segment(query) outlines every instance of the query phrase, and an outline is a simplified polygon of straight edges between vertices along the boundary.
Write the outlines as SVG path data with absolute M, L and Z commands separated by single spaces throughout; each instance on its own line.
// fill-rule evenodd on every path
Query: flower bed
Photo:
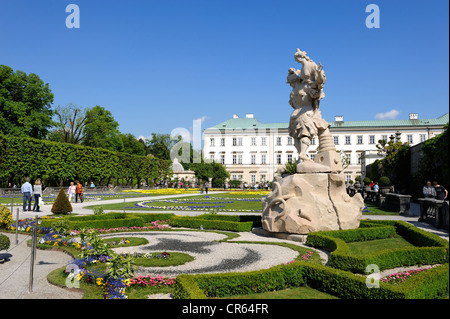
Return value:
M 424 268 L 414 269 L 401 272 L 393 273 L 380 279 L 380 281 L 395 284 L 403 283 L 406 280 L 411 278 L 412 276 L 424 271 L 425 271 L 432 268 L 430 267 L 426 267 Z

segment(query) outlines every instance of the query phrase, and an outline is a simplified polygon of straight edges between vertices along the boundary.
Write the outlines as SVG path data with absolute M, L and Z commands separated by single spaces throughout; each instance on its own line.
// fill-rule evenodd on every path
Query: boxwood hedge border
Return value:
M 382 270 L 405 266 L 410 266 L 420 264 L 435 264 L 448 263 L 449 259 L 449 242 L 436 235 L 413 226 L 403 221 L 384 221 L 361 221 L 360 228 L 351 230 L 331 231 L 325 231 L 310 233 L 307 238 L 306 244 L 312 247 L 326 250 L 330 252 L 329 259 L 329 266 L 335 268 L 356 273 L 364 273 L 368 265 L 375 264 Z M 355 256 L 350 254 L 347 242 L 360 241 L 387 238 L 395 235 L 398 234 L 413 244 L 420 247 L 385 250 L 381 252 L 370 254 L 363 256 Z

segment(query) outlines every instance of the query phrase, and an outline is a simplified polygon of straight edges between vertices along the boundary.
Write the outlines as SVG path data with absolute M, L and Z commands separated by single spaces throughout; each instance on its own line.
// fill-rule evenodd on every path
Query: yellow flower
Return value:
M 51 236 L 54 238 L 57 238 L 59 236 L 55 234 Z
M 98 278 L 96 279 L 96 283 L 98 286 L 102 286 L 103 284 L 103 278 Z

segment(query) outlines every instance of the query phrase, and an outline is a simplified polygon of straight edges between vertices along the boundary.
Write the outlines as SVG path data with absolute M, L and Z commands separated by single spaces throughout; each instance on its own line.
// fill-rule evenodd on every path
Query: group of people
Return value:
M 369 187 L 376 192 L 378 192 L 380 188 L 379 187 L 379 183 L 377 182 L 372 181 L 369 183 Z
M 26 177 L 25 182 L 21 187 L 21 191 L 23 196 L 23 212 L 28 211 L 41 212 L 40 207 L 42 200 L 42 189 L 41 180 L 39 179 L 36 180 L 33 186 L 31 185 L 30 180 L 31 179 L 27 178 Z M 35 201 L 33 208 L 33 210 L 31 210 L 31 204 L 32 200 L 33 196 Z
M 40 207 L 43 203 L 42 196 L 42 184 L 40 178 L 36 179 L 34 185 L 31 185 L 30 178 L 26 178 L 25 181 L 21 187 L 22 196 L 23 200 L 23 211 L 43 212 L 40 209 Z M 68 192 L 69 201 L 75 200 L 75 203 L 78 203 L 78 199 L 82 203 L 84 199 L 83 196 L 83 186 L 79 181 L 75 181 L 75 183 L 71 182 L 69 187 Z M 31 208 L 31 204 L 34 197 L 34 205 L 32 210 Z M 91 183 L 91 188 L 95 187 L 92 181 Z
M 75 199 L 75 203 L 78 203 L 78 199 L 82 203 L 84 199 L 83 194 L 83 187 L 81 183 L 77 180 L 74 185 L 74 182 L 70 182 L 70 185 L 68 189 L 68 194 L 69 200 L 71 203 L 73 198 Z M 93 184 L 91 181 L 91 189 Z
M 434 181 L 432 185 L 431 181 L 427 181 L 426 185 L 423 188 L 423 195 L 427 198 L 432 198 L 440 200 L 444 200 L 447 198 L 448 192 L 445 188 L 436 181 Z

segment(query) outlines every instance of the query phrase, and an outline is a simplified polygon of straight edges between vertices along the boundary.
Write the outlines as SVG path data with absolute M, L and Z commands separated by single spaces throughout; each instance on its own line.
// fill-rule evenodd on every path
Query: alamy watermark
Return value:
M 370 289 L 371 288 L 379 288 L 380 286 L 380 270 L 378 266 L 374 264 L 370 264 L 366 267 L 365 272 L 367 273 L 371 273 L 367 276 L 366 281 L 366 287 Z
M 65 23 L 67 28 L 71 29 L 72 28 L 80 28 L 80 10 L 78 5 L 74 4 L 70 4 L 66 6 L 65 12 L 70 13 L 66 18 Z
M 366 13 L 370 13 L 366 18 L 365 23 L 366 27 L 370 29 L 375 28 L 380 28 L 380 10 L 377 4 L 369 4 L 368 6 L 367 4 L 365 11 Z

